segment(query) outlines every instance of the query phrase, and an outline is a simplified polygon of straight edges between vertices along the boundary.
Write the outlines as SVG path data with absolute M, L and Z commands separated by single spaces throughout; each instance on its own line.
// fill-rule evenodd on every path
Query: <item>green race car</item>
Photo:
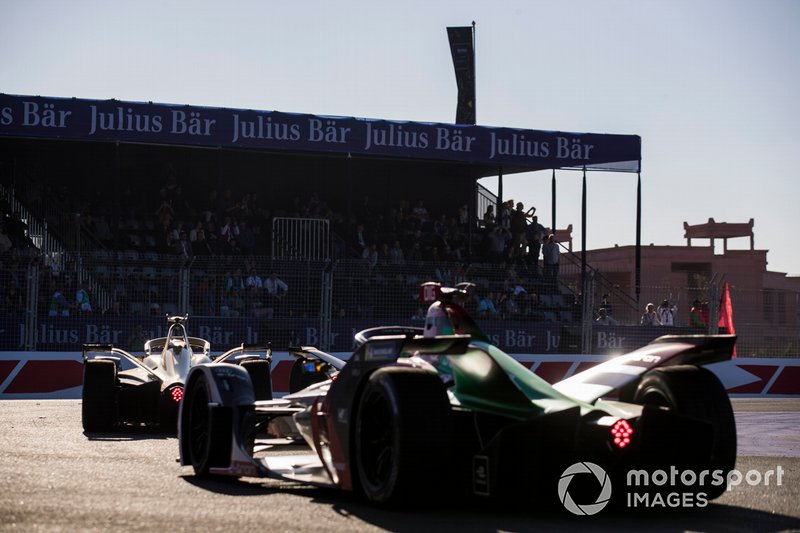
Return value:
M 709 473 L 702 484 L 694 483 L 691 493 L 707 501 L 720 495 L 727 488 L 721 481 L 736 465 L 736 430 L 730 403 L 720 380 L 702 365 L 729 359 L 736 339 L 730 335 L 662 337 L 649 345 L 596 366 L 551 386 L 491 343 L 459 303 L 469 288 L 435 288 L 424 328 L 378 327 L 356 334 L 357 349 L 346 362 L 312 348 L 295 349 L 296 367 L 318 373 L 308 386 L 275 400 L 256 401 L 247 372 L 233 365 L 212 363 L 191 368 L 178 424 L 181 465 L 191 465 L 198 476 L 268 477 L 357 492 L 376 503 L 406 505 L 469 495 L 541 505 L 561 505 L 578 514 L 590 514 L 611 499 L 611 485 L 624 484 L 631 471 L 648 472 L 665 469 Z M 263 440 L 264 429 L 277 424 L 306 444 L 304 453 L 295 448 L 286 453 L 273 440 Z M 580 472 L 594 474 L 590 483 L 571 482 Z M 652 485 L 647 489 L 661 493 L 670 487 Z

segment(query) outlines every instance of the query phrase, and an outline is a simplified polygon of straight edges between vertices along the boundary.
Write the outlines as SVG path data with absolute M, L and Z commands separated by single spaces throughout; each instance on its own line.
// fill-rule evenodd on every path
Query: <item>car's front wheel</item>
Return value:
M 184 407 L 185 421 L 183 438 L 187 439 L 188 445 L 189 458 L 196 475 L 203 477 L 208 475 L 211 464 L 212 448 L 213 444 L 212 440 L 211 419 L 209 404 L 210 395 L 208 382 L 206 376 L 202 374 L 192 381 L 185 400 L 187 403 Z

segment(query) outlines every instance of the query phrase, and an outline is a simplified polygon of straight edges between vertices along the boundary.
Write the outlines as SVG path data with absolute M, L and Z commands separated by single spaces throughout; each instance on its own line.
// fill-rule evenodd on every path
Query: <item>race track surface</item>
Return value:
M 228 482 L 195 479 L 192 470 L 177 463 L 177 438 L 158 434 L 87 435 L 82 432 L 79 400 L 20 400 L 0 401 L 0 531 L 385 531 L 418 532 L 427 531 L 552 531 L 556 529 L 604 531 L 767 531 L 800 530 L 800 400 L 790 399 L 734 400 L 740 442 L 737 469 L 743 472 L 783 469 L 782 484 L 751 486 L 744 482 L 704 508 L 638 511 L 608 509 L 594 516 L 578 517 L 562 512 L 449 506 L 437 506 L 418 513 L 381 510 L 350 496 L 331 491 L 257 479 Z

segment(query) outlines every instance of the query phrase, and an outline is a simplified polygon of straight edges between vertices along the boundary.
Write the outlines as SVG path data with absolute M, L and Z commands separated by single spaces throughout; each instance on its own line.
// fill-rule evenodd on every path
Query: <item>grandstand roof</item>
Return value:
M 636 135 L 625 135 L 534 130 L 485 126 L 403 121 L 168 104 L 0 94 L 0 137 L 55 139 L 221 148 L 290 154 L 309 153 L 334 157 L 361 156 L 365 158 L 390 159 L 452 167 L 449 173 L 472 179 L 503 174 L 557 168 L 580 168 L 638 173 L 641 161 L 641 138 Z

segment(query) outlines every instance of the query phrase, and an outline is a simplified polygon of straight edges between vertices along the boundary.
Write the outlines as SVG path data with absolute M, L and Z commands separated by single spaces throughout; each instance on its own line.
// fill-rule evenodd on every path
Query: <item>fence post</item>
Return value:
M 25 317 L 25 337 L 24 342 L 26 351 L 35 351 L 37 346 L 38 308 L 39 280 L 39 266 L 37 261 L 31 261 L 28 266 L 27 273 L 27 277 Z
M 332 307 L 333 287 L 333 262 L 329 261 L 322 271 L 320 307 L 320 348 L 325 351 L 330 351 L 331 335 Z
M 582 327 L 581 354 L 591 354 L 593 341 L 593 307 L 594 283 L 593 276 L 585 276 L 582 289 L 582 319 L 581 321 Z
M 720 291 L 721 293 L 720 284 L 721 283 L 712 281 L 709 287 L 709 296 L 708 300 L 709 304 L 709 313 L 708 334 L 714 335 L 719 333 L 719 317 L 718 313 L 719 309 Z
M 179 279 L 179 285 L 178 289 L 179 291 L 178 298 L 179 314 L 189 314 L 190 273 L 190 268 L 184 264 L 179 267 L 178 273 Z

